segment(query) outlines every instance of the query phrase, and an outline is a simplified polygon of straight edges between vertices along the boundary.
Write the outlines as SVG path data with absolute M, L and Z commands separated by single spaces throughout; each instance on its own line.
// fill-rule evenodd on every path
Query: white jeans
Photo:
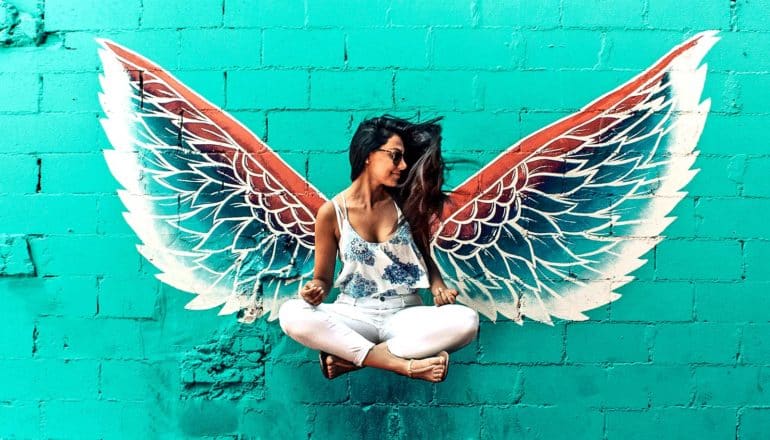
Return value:
M 312 349 L 325 351 L 361 366 L 369 351 L 373 346 L 384 341 L 392 354 L 402 358 L 422 358 L 434 355 L 443 350 L 456 351 L 471 342 L 477 336 L 479 317 L 473 309 L 459 304 L 449 304 L 441 306 L 423 306 L 419 295 L 404 295 L 399 297 L 365 298 L 354 298 L 341 293 L 334 303 L 313 306 L 300 298 L 286 301 L 278 312 L 281 329 L 294 340 Z

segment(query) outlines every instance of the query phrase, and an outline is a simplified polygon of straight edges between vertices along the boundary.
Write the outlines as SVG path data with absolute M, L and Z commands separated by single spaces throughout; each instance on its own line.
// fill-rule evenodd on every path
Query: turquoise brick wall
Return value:
M 769 0 L 664 1 L 514 0 L 337 1 L 319 0 L 0 0 L 0 275 L 0 438 L 519 438 L 622 439 L 677 438 L 762 439 L 770 429 L 770 238 L 764 223 L 770 210 L 770 55 Z M 382 113 L 444 117 L 446 157 L 455 163 L 447 180 L 455 185 L 513 142 L 577 109 L 630 78 L 690 35 L 705 29 L 719 29 L 721 40 L 706 57 L 709 68 L 704 95 L 713 101 L 695 166 L 701 169 L 673 214 L 678 217 L 616 302 L 589 312 L 590 321 L 516 324 L 482 319 L 479 338 L 454 356 L 447 382 L 433 385 L 367 369 L 328 383 L 320 374 L 313 353 L 284 336 L 275 322 L 244 326 L 213 311 L 192 312 L 182 308 L 191 296 L 159 283 L 153 267 L 140 256 L 101 151 L 110 146 L 99 124 L 97 37 L 112 39 L 145 55 L 245 123 L 329 197 L 347 185 L 348 165 L 338 160 L 360 119 Z

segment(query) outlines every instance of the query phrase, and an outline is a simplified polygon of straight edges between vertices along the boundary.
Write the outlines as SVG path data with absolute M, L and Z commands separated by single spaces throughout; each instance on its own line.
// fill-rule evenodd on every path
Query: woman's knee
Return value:
M 475 338 L 478 332 L 479 322 L 479 317 L 477 312 L 469 307 L 463 305 L 455 304 L 453 305 L 453 313 L 457 315 L 455 321 L 458 327 L 458 332 L 466 336 L 469 341 Z
M 279 324 L 284 333 L 294 338 L 310 331 L 309 325 L 310 321 L 307 315 L 309 305 L 303 299 L 292 299 L 283 303 L 279 311 Z

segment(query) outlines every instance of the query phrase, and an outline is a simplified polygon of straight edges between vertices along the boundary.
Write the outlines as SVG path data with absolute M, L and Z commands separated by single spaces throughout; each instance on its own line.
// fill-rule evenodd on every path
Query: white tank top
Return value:
M 343 293 L 356 298 L 371 296 L 395 296 L 415 293 L 417 289 L 430 287 L 425 262 L 413 239 L 408 223 L 404 221 L 386 242 L 376 243 L 366 241 L 353 229 L 348 220 L 346 201 L 341 194 L 344 210 L 332 199 L 335 209 L 340 233 L 339 254 L 343 267 L 334 284 Z M 402 213 L 395 202 L 399 223 L 402 218 Z

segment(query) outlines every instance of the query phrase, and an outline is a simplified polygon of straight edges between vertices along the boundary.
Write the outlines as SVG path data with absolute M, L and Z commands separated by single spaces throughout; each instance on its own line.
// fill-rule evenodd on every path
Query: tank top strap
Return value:
M 332 203 L 335 209 L 337 223 L 339 232 L 342 237 L 342 235 L 344 230 L 343 227 L 343 211 L 339 204 L 338 204 L 334 198 L 331 199 Z

